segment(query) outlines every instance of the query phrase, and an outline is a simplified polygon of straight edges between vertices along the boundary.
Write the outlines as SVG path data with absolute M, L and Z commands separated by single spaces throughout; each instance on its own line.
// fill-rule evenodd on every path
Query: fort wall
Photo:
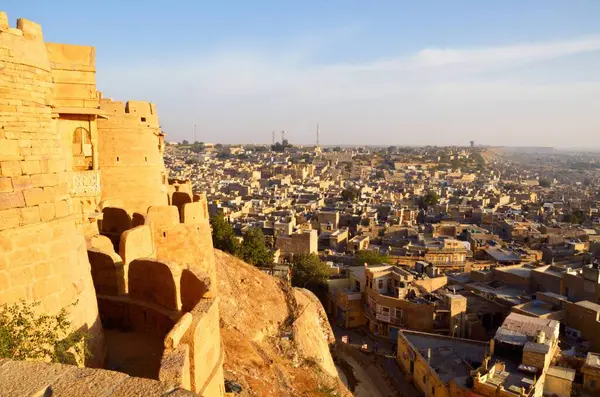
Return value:
M 100 109 L 104 112 L 105 118 L 98 120 L 99 142 L 99 167 L 102 177 L 102 200 L 121 200 L 128 211 L 145 213 L 150 206 L 167 205 L 167 178 L 163 159 L 164 143 L 164 137 L 161 131 L 155 106 L 151 103 L 138 101 L 120 102 L 109 99 L 100 99 Z
M 103 338 L 84 238 L 77 232 L 73 210 L 73 201 L 69 193 L 68 177 L 62 141 L 57 126 L 58 122 L 52 68 L 40 25 L 24 19 L 18 19 L 16 28 L 10 27 L 5 13 L 0 13 L 0 252 L 0 303 L 11 303 L 21 300 L 41 302 L 41 309 L 46 313 L 57 313 L 61 308 L 74 305 L 70 310 L 73 329 L 89 330 L 94 339 L 91 344 L 93 356 L 88 364 L 97 366 L 103 363 Z
M 182 387 L 196 392 L 203 396 L 218 396 L 223 394 L 223 351 L 220 337 L 218 299 L 214 258 L 206 200 L 187 203 L 179 209 L 175 206 L 153 206 L 138 218 L 144 223 L 133 227 L 132 216 L 124 209 L 109 207 L 104 209 L 103 227 L 111 228 L 108 234 L 113 240 L 119 232 L 118 255 L 111 245 L 88 249 L 103 327 L 155 334 L 164 340 L 164 350 L 160 366 L 159 379 L 175 387 Z
M 93 338 L 91 343 L 92 357 L 86 365 L 103 366 L 105 357 L 104 327 L 151 334 L 165 343 L 158 376 L 166 390 L 181 387 L 197 392 L 201 396 L 220 396 L 224 394 L 223 364 L 214 255 L 205 196 L 192 194 L 189 183 L 168 189 L 163 157 L 164 139 L 154 104 L 139 101 L 119 102 L 105 99 L 96 91 L 94 47 L 44 43 L 40 25 L 19 18 L 16 28 L 11 28 L 4 13 L 0 14 L 0 304 L 24 300 L 41 302 L 40 311 L 51 314 L 68 306 L 74 329 L 89 331 Z

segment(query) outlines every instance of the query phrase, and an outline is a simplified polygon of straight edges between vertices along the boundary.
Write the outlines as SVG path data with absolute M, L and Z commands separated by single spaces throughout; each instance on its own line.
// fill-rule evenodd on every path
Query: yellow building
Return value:
M 470 396 L 471 385 L 469 381 L 471 371 L 482 362 L 489 348 L 489 343 L 406 330 L 402 330 L 398 336 L 397 361 L 401 368 L 416 387 L 427 397 L 447 397 Z
M 582 371 L 584 375 L 584 388 L 591 392 L 600 394 L 600 354 L 596 353 L 588 353 L 584 366 L 582 367 Z
M 363 299 L 364 285 L 364 268 L 361 267 L 347 269 L 346 277 L 340 278 L 333 278 L 328 281 L 327 310 L 332 322 L 343 328 L 353 328 L 365 325 L 365 320 Z

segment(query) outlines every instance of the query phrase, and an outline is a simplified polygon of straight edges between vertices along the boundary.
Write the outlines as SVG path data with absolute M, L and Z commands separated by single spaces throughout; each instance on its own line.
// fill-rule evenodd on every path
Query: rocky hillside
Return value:
M 226 355 L 224 367 L 226 380 L 235 382 L 241 386 L 240 396 L 342 396 L 351 395 L 338 378 L 328 346 L 334 342 L 333 335 L 322 306 L 314 294 L 306 290 L 288 287 L 276 279 L 225 253 L 215 250 L 219 293 L 221 298 L 221 333 Z

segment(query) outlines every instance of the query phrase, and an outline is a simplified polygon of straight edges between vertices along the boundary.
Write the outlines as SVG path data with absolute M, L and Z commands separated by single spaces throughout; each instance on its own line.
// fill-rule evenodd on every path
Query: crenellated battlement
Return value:
M 157 116 L 156 107 L 155 103 L 144 101 L 130 100 L 125 102 L 121 101 L 116 101 L 111 98 L 104 98 L 101 92 L 100 94 L 100 100 L 102 107 L 106 110 L 108 114 L 128 115 L 135 116 Z
M 177 191 L 173 196 L 173 205 L 150 207 L 146 213 L 131 213 L 122 208 L 114 207 L 104 207 L 101 224 L 102 234 L 94 238 L 88 251 L 94 284 L 98 297 L 100 316 L 105 329 L 127 330 L 131 332 L 149 332 L 163 340 L 164 349 L 160 366 L 159 379 L 172 385 L 192 390 L 202 395 L 210 396 L 222 394 L 222 372 L 223 352 L 220 344 L 217 284 L 207 202 L 205 197 Z
M 22 37 L 26 39 L 31 40 L 39 41 L 43 42 L 43 37 L 41 25 L 40 25 L 35 22 L 22 18 L 17 19 L 16 27 L 12 28 L 10 25 L 8 17 L 5 12 L 0 11 L 0 32 L 5 33 L 11 34 L 18 37 Z

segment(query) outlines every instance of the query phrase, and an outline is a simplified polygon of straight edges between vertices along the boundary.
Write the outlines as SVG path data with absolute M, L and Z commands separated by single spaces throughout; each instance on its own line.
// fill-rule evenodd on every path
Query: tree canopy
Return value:
M 273 264 L 273 252 L 267 247 L 264 235 L 261 229 L 257 228 L 253 228 L 248 231 L 244 237 L 239 256 L 246 262 L 259 267 L 270 266 Z
M 325 284 L 329 275 L 329 269 L 325 262 L 321 261 L 317 254 L 311 253 L 313 254 L 301 254 L 294 256 L 293 262 L 292 285 L 298 287 L 305 288 L 313 290 Z
M 71 325 L 68 312 L 66 308 L 61 309 L 57 315 L 50 315 L 39 313 L 39 302 L 28 303 L 22 300 L 10 305 L 5 304 L 0 309 L 0 358 L 7 358 L 15 360 L 38 360 L 42 361 L 49 360 L 53 362 L 75 365 L 84 362 L 90 354 L 87 342 L 91 337 L 90 333 L 77 331 L 70 332 Z
M 381 264 L 385 263 L 390 264 L 392 259 L 387 255 L 383 254 L 378 251 L 374 250 L 359 250 L 356 256 L 356 260 L 358 264 L 362 264 L 366 263 L 370 265 Z
M 420 208 L 422 209 L 426 209 L 430 207 L 430 206 L 434 206 L 438 204 L 439 202 L 440 197 L 439 196 L 436 192 L 432 191 L 427 191 L 424 196 L 420 197 L 418 203 Z
M 354 201 L 358 196 L 358 190 L 353 188 L 347 188 L 349 189 L 344 189 L 341 194 L 342 198 L 346 201 Z
M 190 147 L 189 149 L 193 152 L 198 153 L 202 152 L 205 150 L 205 146 L 204 142 L 194 142 Z
M 220 213 L 210 218 L 210 222 L 212 230 L 212 236 L 214 247 L 216 248 L 234 255 L 238 254 L 240 250 L 240 245 L 236 237 L 232 226 L 227 221 L 223 215 Z

